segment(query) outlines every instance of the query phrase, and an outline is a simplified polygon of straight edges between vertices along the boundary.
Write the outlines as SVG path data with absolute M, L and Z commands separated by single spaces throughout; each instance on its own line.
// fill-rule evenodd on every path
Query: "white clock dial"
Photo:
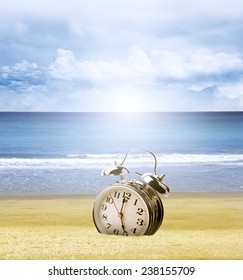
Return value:
M 116 185 L 108 188 L 101 192 L 97 198 L 94 205 L 93 214 L 94 220 L 97 228 L 99 232 L 107 234 L 124 235 L 144 235 L 149 225 L 149 211 L 146 203 L 140 194 L 133 188 L 120 185 Z

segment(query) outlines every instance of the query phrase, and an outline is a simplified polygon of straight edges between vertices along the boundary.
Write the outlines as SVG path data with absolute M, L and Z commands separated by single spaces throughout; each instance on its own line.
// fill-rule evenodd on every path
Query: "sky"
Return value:
M 26 0 L 0 0 L 0 111 L 122 111 L 126 112 L 153 111 L 159 112 L 170 111 L 243 111 L 243 2 L 238 0 L 88 0 L 44 0 L 40 1 Z

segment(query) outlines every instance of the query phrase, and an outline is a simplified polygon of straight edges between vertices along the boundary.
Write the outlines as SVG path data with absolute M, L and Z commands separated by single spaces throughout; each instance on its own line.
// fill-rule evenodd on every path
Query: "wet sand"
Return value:
M 97 231 L 92 220 L 92 209 L 94 197 L 90 196 L 4 197 L 0 197 L 0 259 L 16 260 L 21 259 L 27 260 L 54 259 L 62 260 L 69 259 L 109 259 L 170 259 L 190 259 L 194 260 L 201 259 L 243 259 L 243 245 L 242 241 L 243 231 L 243 193 L 213 194 L 171 193 L 168 198 L 162 198 L 165 210 L 164 222 L 158 232 L 154 236 L 131 237 L 101 235 Z

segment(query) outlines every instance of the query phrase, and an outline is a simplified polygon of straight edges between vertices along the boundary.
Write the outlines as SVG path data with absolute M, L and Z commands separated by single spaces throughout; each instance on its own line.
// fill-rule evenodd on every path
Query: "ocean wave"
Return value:
M 65 157 L 59 158 L 0 158 L 0 169 L 24 169 L 22 168 L 31 169 L 90 169 L 88 168 L 99 169 L 113 165 L 115 160 L 118 164 L 122 162 L 124 155 L 120 154 L 70 154 Z M 156 155 L 159 166 L 172 165 L 232 165 L 243 166 L 243 154 L 160 154 Z M 154 160 L 151 156 L 142 154 L 136 154 L 128 156 L 124 164 L 125 166 L 132 167 L 153 166 Z

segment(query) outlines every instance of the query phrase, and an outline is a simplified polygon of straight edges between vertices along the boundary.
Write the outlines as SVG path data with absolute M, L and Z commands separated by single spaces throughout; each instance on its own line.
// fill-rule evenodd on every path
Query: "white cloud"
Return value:
M 191 54 L 189 58 L 182 57 L 176 53 L 163 50 L 153 50 L 147 54 L 141 47 L 133 46 L 128 51 L 128 56 L 124 60 L 116 61 L 98 61 L 78 60 L 75 56 L 72 51 L 59 49 L 56 54 L 55 60 L 50 66 L 50 72 L 52 77 L 65 80 L 87 80 L 96 85 L 105 85 L 119 83 L 141 84 L 154 85 L 158 79 L 163 82 L 169 83 L 168 79 L 172 79 L 171 83 L 178 81 L 180 82 L 187 81 L 196 76 L 200 78 L 205 75 L 218 75 L 230 72 L 238 72 L 243 70 L 243 61 L 238 53 L 214 53 L 207 50 L 199 50 Z M 211 85 L 208 80 L 207 87 Z M 212 78 L 211 83 L 215 82 Z
M 240 107 L 238 108 L 243 107 L 243 80 L 240 81 L 234 84 L 226 84 L 218 87 L 218 97 L 225 97 L 229 100 L 233 100 L 237 102 L 239 106 Z
M 150 64 L 150 59 L 142 49 L 138 47 L 133 47 L 129 50 L 129 54 L 127 59 L 123 61 L 104 61 L 96 61 L 80 60 L 76 59 L 72 51 L 60 49 L 56 51 L 55 61 L 49 66 L 51 77 L 62 80 L 84 81 L 88 81 L 92 84 L 96 86 L 108 86 L 116 84 L 129 83 L 144 83 L 144 79 L 146 79 L 146 75 L 152 72 Z
M 69 50 L 58 49 L 56 52 L 55 59 L 54 63 L 51 64 L 49 68 L 50 69 L 50 73 L 54 78 L 68 80 L 76 78 L 79 78 L 78 67 L 79 69 L 78 62 L 74 56 L 73 52 Z
M 127 63 L 131 69 L 132 69 L 137 72 L 146 73 L 149 71 L 147 70 L 151 71 L 151 67 L 152 67 L 150 59 L 148 55 L 142 48 L 137 46 L 133 46 L 128 50 L 128 54 Z
M 132 110 L 139 111 L 166 109 L 171 103 L 167 100 L 172 99 L 166 94 L 170 93 L 173 87 L 169 89 L 168 85 L 162 86 L 163 92 L 161 93 L 164 97 L 160 97 L 161 86 L 157 87 L 155 80 L 157 77 L 159 68 L 154 66 L 154 62 L 151 54 L 147 54 L 142 48 L 135 46 L 130 48 L 126 59 L 118 61 L 92 61 L 77 59 L 71 50 L 58 49 L 54 60 L 49 69 L 48 84 L 46 80 L 38 80 L 40 73 L 40 69 L 36 63 L 30 63 L 23 61 L 11 67 L 7 66 L 3 67 L 1 83 L 4 88 L 5 93 L 1 100 L 1 105 L 6 104 L 6 93 L 10 90 L 9 99 L 9 105 L 5 107 L 12 108 L 15 110 L 28 110 L 32 107 L 35 110 L 48 110 L 52 107 L 55 110 L 96 110 L 106 111 L 113 110 L 117 111 Z M 163 98 L 163 103 L 157 105 L 157 98 Z M 19 90 L 23 94 L 20 96 L 16 95 Z M 47 98 L 50 102 L 45 102 Z
M 40 75 L 40 72 L 36 63 L 29 63 L 28 61 L 24 60 L 23 60 L 19 63 L 14 64 L 16 65 L 10 66 L 6 66 L 2 67 L 2 77 L 7 78 L 23 78 L 21 77 L 31 78 L 36 77 Z
M 238 93 L 241 86 L 232 87 L 228 85 L 229 81 L 225 78 L 225 74 L 230 73 L 236 73 L 240 74 L 243 69 L 243 62 L 239 53 L 217 53 L 207 50 L 199 50 L 194 52 L 188 57 L 184 57 L 176 53 L 163 50 L 153 50 L 149 53 L 144 51 L 141 47 L 133 46 L 128 50 L 127 57 L 122 60 L 113 61 L 103 60 L 86 60 L 78 59 L 71 50 L 58 49 L 55 58 L 49 69 L 51 79 L 56 81 L 55 90 L 59 92 L 66 92 L 72 101 L 78 103 L 85 96 L 85 108 L 91 110 L 93 105 L 95 110 L 109 110 L 109 107 L 119 111 L 123 108 L 138 110 L 190 110 L 190 105 L 196 110 L 216 109 L 225 108 L 229 109 L 229 104 L 234 108 L 239 108 L 235 102 L 230 102 L 226 107 L 227 100 L 238 97 L 241 101 L 241 94 Z M 120 100 L 129 100 L 130 106 L 125 106 Z M 135 106 L 135 100 L 139 101 Z M 239 106 L 243 106 L 242 101 Z
M 165 78 L 179 79 L 184 78 L 187 76 L 186 63 L 185 59 L 181 56 L 178 54 L 174 52 L 163 50 L 153 50 L 151 53 L 151 61 L 152 59 L 154 69 L 156 69 L 157 75 L 158 77 Z
M 101 0 L 69 0 L 45 0 L 41 1 L 25 0 L 0 0 L 0 53 L 1 57 L 0 68 L 0 95 L 2 108 L 28 109 L 33 108 L 53 110 L 82 110 L 87 108 L 91 110 L 108 110 L 112 107 L 119 109 L 120 104 L 130 96 L 130 106 L 139 110 L 150 108 L 154 110 L 180 110 L 193 108 L 204 109 L 210 102 L 210 110 L 216 104 L 225 108 L 227 102 L 234 108 L 243 108 L 241 90 L 243 67 L 242 55 L 243 51 L 242 43 L 239 37 L 242 27 L 243 2 L 236 0 L 207 0 L 203 1 L 187 0 L 164 1 L 158 0 Z M 140 100 L 139 106 L 134 100 Z
M 240 56 L 241 55 L 236 53 L 230 54 L 222 52 L 214 53 L 206 49 L 202 49 L 197 51 L 192 55 L 188 64 L 188 68 L 189 72 L 197 74 L 197 73 L 202 74 L 215 74 L 223 72 L 242 70 L 243 68 L 243 61 Z
M 89 82 L 91 86 L 108 88 L 123 84 L 145 86 L 143 85 L 160 87 L 162 84 L 167 87 L 174 84 L 185 84 L 190 89 L 198 83 L 205 84 L 205 87 L 214 86 L 215 82 L 219 86 L 225 83 L 225 76 L 221 80 L 220 75 L 224 75 L 228 73 L 241 73 L 243 70 L 243 61 L 239 53 L 214 53 L 208 50 L 199 50 L 192 53 L 190 57 L 184 57 L 174 52 L 165 50 L 153 50 L 147 53 L 143 48 L 136 46 L 132 46 L 128 51 L 126 58 L 118 60 L 88 60 L 78 59 L 71 50 L 58 49 L 53 62 L 49 65 L 49 73 L 45 73 L 45 69 L 40 67 L 35 63 L 29 63 L 26 59 L 12 66 L 6 66 L 2 67 L 1 76 L 2 83 L 11 83 L 18 82 L 35 85 L 45 83 L 46 74 L 50 75 L 51 80 L 71 83 L 78 83 Z M 213 77 L 218 76 L 217 81 Z
M 6 89 L 4 90 L 12 90 L 18 92 L 33 92 L 33 90 L 37 90 L 41 87 L 43 87 L 43 84 L 46 78 L 46 74 L 43 69 L 42 69 L 35 63 L 29 63 L 28 61 L 24 60 L 12 66 L 6 66 L 2 67 L 0 74 L 0 85 Z

